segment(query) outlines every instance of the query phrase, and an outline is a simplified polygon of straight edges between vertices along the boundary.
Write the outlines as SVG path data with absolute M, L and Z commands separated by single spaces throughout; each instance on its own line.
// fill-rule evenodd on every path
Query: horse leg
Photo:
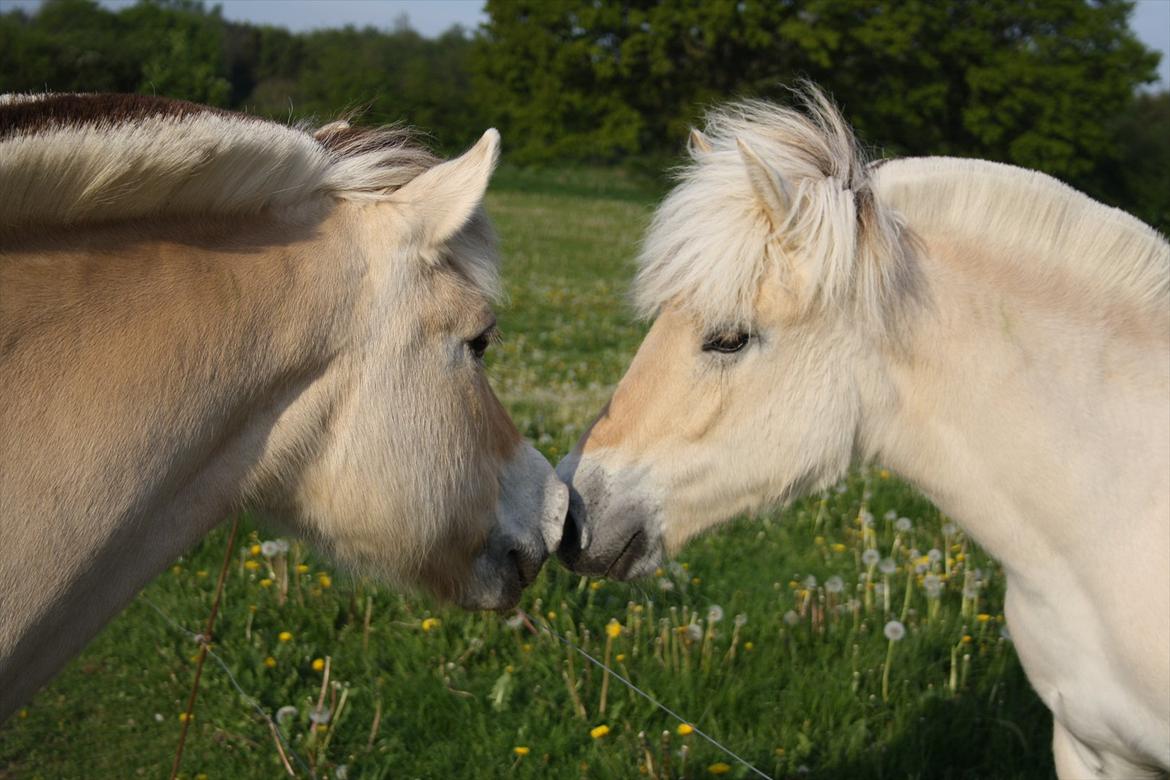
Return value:
M 1061 780 L 1105 780 L 1115 778 L 1124 778 L 1136 780 L 1156 780 L 1167 776 L 1159 770 L 1148 766 L 1139 766 L 1120 756 L 1093 748 L 1081 741 L 1056 719 L 1054 719 L 1053 750 L 1057 777 Z

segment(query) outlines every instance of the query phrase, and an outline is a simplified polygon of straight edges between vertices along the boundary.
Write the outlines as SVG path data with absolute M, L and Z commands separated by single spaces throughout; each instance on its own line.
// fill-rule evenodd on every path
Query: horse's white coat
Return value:
M 1170 768 L 1170 246 L 1152 229 L 1041 174 L 981 161 L 934 159 L 892 161 L 867 169 L 836 109 L 814 92 L 805 113 L 754 103 L 721 111 L 691 145 L 695 161 L 657 215 L 645 245 L 637 299 L 657 319 L 605 411 L 558 470 L 576 488 L 572 506 L 580 549 L 566 552 L 583 569 L 638 573 L 693 534 L 727 517 L 832 484 L 855 458 L 879 460 L 914 482 L 1003 564 L 1008 581 L 1007 620 L 1024 668 L 1055 718 L 1054 754 L 1061 778 L 1155 777 Z M 699 346 L 713 335 L 744 330 L 753 336 L 734 356 L 704 352 Z M 638 531 L 642 557 L 624 559 Z

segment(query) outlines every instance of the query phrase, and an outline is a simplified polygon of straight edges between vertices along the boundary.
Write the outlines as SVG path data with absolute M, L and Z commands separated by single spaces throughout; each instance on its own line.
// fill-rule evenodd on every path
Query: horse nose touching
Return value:
M 577 573 L 623 580 L 644 576 L 652 572 L 661 561 L 661 546 L 647 521 L 651 520 L 643 505 L 626 497 L 613 498 L 606 482 L 598 472 L 586 477 L 576 471 L 576 463 L 563 461 L 557 470 L 562 479 L 570 480 L 568 506 L 561 539 L 557 554 L 564 565 Z

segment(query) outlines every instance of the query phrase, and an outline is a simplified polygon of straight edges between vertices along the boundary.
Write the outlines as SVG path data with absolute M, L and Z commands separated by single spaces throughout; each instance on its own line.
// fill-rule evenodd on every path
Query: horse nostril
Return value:
M 543 563 L 541 558 L 533 558 L 527 555 L 521 549 L 513 548 L 507 552 L 507 558 L 517 573 L 521 589 L 527 588 L 536 578 Z
M 580 555 L 584 545 L 588 543 L 583 534 L 583 523 L 585 519 L 584 502 L 578 491 L 570 485 L 569 490 L 569 499 L 564 528 L 557 554 L 564 563 L 571 568 Z

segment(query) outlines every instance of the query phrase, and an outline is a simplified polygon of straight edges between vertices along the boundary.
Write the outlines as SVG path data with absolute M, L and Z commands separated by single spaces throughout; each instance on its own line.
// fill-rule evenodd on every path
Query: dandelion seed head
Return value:
M 790 626 L 794 626 L 800 622 L 800 617 L 794 610 L 789 610 L 782 616 L 785 623 Z
M 881 573 L 888 575 L 894 573 L 898 567 L 892 558 L 886 557 L 881 560 L 879 564 L 879 569 Z
M 936 563 L 942 560 L 943 556 L 942 552 L 938 548 L 933 548 L 928 551 L 927 557 L 931 563 Z
M 658 583 L 659 589 L 665 592 L 672 591 L 675 587 L 673 582 L 671 580 L 664 578 L 659 578 Z
M 703 635 L 703 631 L 702 627 L 692 622 L 685 627 L 685 634 L 688 640 L 692 642 L 698 642 L 702 640 Z
M 891 521 L 895 520 L 897 516 L 897 512 L 891 509 L 884 513 L 883 519 L 887 521 Z
M 802 582 L 803 587 L 809 590 L 815 589 L 817 586 L 817 578 L 813 575 L 808 575 Z
M 951 522 L 946 522 L 942 527 L 942 531 L 945 536 L 954 536 L 957 532 L 957 526 Z
M 892 620 L 887 622 L 883 630 L 885 637 L 889 640 L 893 642 L 899 641 L 905 637 L 905 628 L 904 624 L 897 620 Z
M 864 565 L 868 567 L 876 565 L 880 559 L 880 554 L 876 549 L 868 548 L 862 554 L 861 559 Z
M 741 627 L 745 625 L 748 621 L 747 615 L 744 613 L 738 613 L 734 619 L 734 625 L 737 627 Z
M 912 530 L 913 524 L 909 517 L 898 517 L 894 525 L 896 531 L 904 533 Z
M 938 598 L 941 594 L 942 586 L 942 582 L 939 576 L 933 574 L 929 574 L 924 577 L 923 584 L 924 589 L 928 598 Z
M 322 706 L 314 708 L 312 712 L 311 710 L 309 717 L 312 724 L 317 725 L 328 724 L 332 715 L 331 708 Z
M 509 628 L 514 630 L 518 630 L 522 628 L 524 624 L 524 619 L 522 615 L 517 614 L 510 617 L 505 621 Z
M 280 548 L 276 541 L 271 540 L 267 540 L 261 543 L 261 552 L 263 556 L 271 558 L 279 554 Z
M 825 588 L 827 592 L 836 594 L 842 592 L 844 588 L 844 583 L 841 577 L 837 576 L 832 576 L 825 582 Z
M 716 623 L 722 620 L 724 616 L 724 612 L 721 606 L 716 604 L 710 606 L 707 613 L 707 620 L 711 623 Z

